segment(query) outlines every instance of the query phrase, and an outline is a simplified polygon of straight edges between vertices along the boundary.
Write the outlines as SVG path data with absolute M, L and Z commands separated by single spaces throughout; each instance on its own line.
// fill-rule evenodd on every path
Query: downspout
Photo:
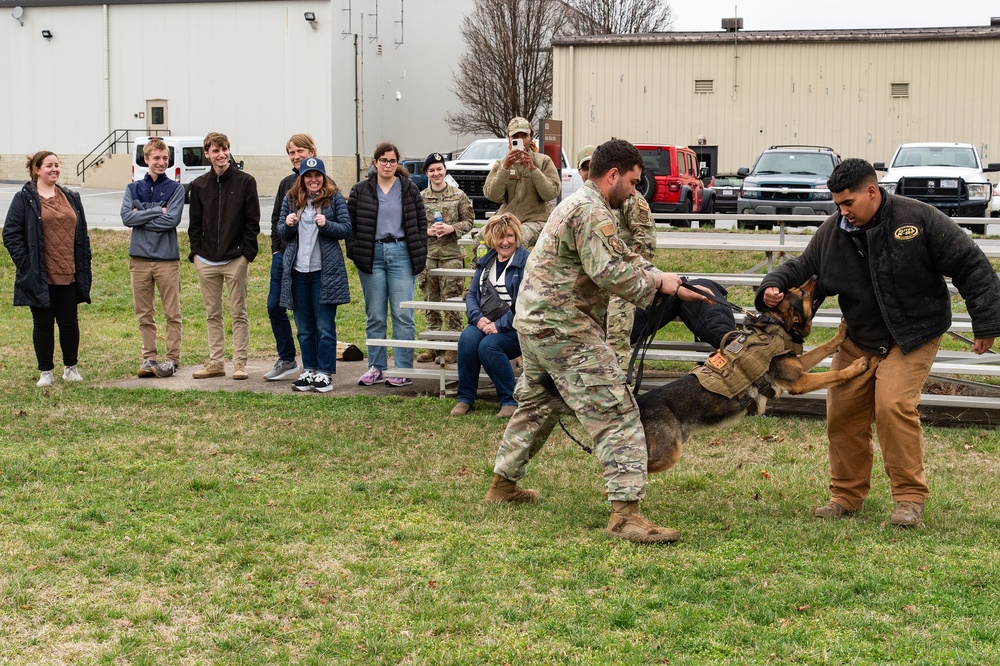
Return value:
M 360 134 L 361 113 L 360 108 L 359 77 L 359 37 L 356 32 L 354 35 L 354 62 L 355 66 L 354 71 L 355 103 L 355 132 L 356 182 L 361 180 Z
M 104 87 L 106 126 L 106 135 L 110 135 L 112 131 L 111 104 L 110 75 L 110 46 L 109 13 L 109 5 L 104 3 L 103 8 L 104 70 Z

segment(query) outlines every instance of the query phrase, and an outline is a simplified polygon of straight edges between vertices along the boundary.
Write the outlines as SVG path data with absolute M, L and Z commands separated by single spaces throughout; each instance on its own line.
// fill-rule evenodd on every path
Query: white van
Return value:
M 166 176 L 182 184 L 185 191 L 185 202 L 189 201 L 189 187 L 191 182 L 199 176 L 208 172 L 211 168 L 210 162 L 203 150 L 203 137 L 183 136 L 163 136 L 159 138 L 167 145 L 169 152 L 169 161 Z M 132 159 L 132 181 L 142 180 L 148 171 L 143 152 L 145 146 L 153 136 L 144 136 L 136 139 Z

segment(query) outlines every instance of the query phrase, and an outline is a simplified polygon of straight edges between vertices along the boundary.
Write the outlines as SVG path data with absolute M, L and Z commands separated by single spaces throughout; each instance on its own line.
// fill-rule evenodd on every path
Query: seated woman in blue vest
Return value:
M 512 214 L 506 213 L 492 217 L 483 229 L 482 237 L 489 250 L 478 262 L 466 298 L 468 325 L 461 334 L 458 345 L 457 364 L 459 375 L 457 402 L 450 414 L 461 417 L 469 412 L 476 400 L 481 366 L 493 382 L 501 408 L 497 416 L 501 418 L 511 418 L 517 405 L 513 395 L 515 380 L 510 361 L 521 355 L 517 334 L 512 326 L 518 290 L 529 253 L 521 244 L 523 239 L 521 222 Z

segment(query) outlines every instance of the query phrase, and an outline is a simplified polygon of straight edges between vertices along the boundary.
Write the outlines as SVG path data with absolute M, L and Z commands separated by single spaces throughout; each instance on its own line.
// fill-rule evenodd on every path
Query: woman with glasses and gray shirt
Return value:
M 353 187 L 347 202 L 353 230 L 347 241 L 347 253 L 356 265 L 364 296 L 367 322 L 366 335 L 369 339 L 386 337 L 388 314 L 392 319 L 392 340 L 415 340 L 414 310 L 401 308 L 402 301 L 414 300 L 416 276 L 424 269 L 427 255 L 427 224 L 423 202 L 419 190 L 399 163 L 400 155 L 398 148 L 390 143 L 382 142 L 374 152 L 376 171 Z M 386 348 L 373 346 L 369 351 L 369 370 L 359 378 L 359 385 L 369 386 L 384 382 L 397 387 L 410 385 L 411 379 L 403 377 L 384 377 L 384 371 L 388 369 Z M 413 348 L 393 347 L 395 369 L 411 369 L 413 365 Z

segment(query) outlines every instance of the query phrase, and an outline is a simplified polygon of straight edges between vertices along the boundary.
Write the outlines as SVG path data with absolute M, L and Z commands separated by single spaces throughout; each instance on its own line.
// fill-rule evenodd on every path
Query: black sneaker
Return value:
M 303 392 L 308 392 L 314 389 L 312 381 L 314 376 L 311 370 L 306 370 L 301 373 L 299 377 L 292 385 L 292 390 Z
M 328 374 L 322 372 L 318 372 L 313 375 L 312 384 L 312 390 L 318 392 L 323 393 L 331 391 L 333 387 L 331 379 Z

